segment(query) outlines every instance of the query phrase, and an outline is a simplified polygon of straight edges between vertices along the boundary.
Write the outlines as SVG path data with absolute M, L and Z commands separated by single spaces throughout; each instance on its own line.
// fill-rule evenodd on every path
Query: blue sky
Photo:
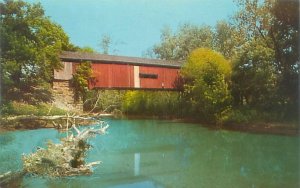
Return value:
M 176 30 L 179 24 L 188 23 L 200 25 L 204 24 L 214 26 L 217 21 L 227 19 L 237 10 L 233 0 L 27 0 L 27 2 L 40 2 L 45 10 L 45 14 L 51 18 L 51 20 L 61 25 L 70 38 L 71 42 L 79 46 L 90 46 L 101 53 L 100 43 L 103 35 L 109 35 L 112 40 L 112 46 L 109 53 L 121 55 L 141 57 L 147 50 L 160 41 L 161 30 L 166 26 Z

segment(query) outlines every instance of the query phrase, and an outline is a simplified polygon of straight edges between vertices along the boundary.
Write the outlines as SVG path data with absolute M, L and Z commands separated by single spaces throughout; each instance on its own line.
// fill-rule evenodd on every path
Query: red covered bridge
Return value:
M 160 90 L 167 89 L 169 90 L 176 89 L 176 83 L 179 77 L 179 72 L 181 65 L 180 63 L 176 62 L 162 60 L 131 57 L 109 55 L 81 52 L 63 52 L 60 56 L 64 67 L 62 70 L 54 71 L 54 77 L 55 81 L 66 81 L 72 79 L 72 76 L 76 70 L 76 66 L 81 62 L 90 61 L 92 64 L 93 77 L 89 82 L 89 88 L 91 89 L 95 88 L 112 89 L 153 89 Z

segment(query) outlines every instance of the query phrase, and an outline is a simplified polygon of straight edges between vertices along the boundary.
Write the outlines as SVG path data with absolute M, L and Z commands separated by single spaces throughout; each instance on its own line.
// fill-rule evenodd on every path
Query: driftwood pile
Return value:
M 22 158 L 23 162 L 23 169 L 15 173 L 10 172 L 0 175 L 0 187 L 8 182 L 13 179 L 15 175 L 22 176 L 26 174 L 51 177 L 61 177 L 65 176 L 86 175 L 92 173 L 92 167 L 101 163 L 101 161 L 97 161 L 89 163 L 85 163 L 85 159 L 87 152 L 91 147 L 88 143 L 88 139 L 96 136 L 105 134 L 109 126 L 106 122 L 102 121 L 98 121 L 94 126 L 86 127 L 81 130 L 78 129 L 75 124 L 76 119 L 89 119 L 84 117 L 66 115 L 66 125 L 59 125 L 59 127 L 67 131 L 67 136 L 61 139 L 61 142 L 57 144 L 49 141 L 46 148 L 38 148 L 36 152 L 28 154 L 27 155 L 23 154 Z
M 66 138 L 61 139 L 61 143 L 55 144 L 50 141 L 47 145 L 47 148 L 40 148 L 34 153 L 29 154 L 22 157 L 23 161 L 23 170 L 27 173 L 38 175 L 47 176 L 54 176 L 52 177 L 61 176 L 69 176 L 89 174 L 92 172 L 92 166 L 102 163 L 98 161 L 86 164 L 85 163 L 85 158 L 87 151 L 91 148 L 87 141 L 88 139 L 97 135 L 101 135 L 105 134 L 107 129 L 109 126 L 103 121 L 99 121 L 98 125 L 92 127 L 86 128 L 80 131 L 75 124 L 71 124 L 71 130 L 73 129 L 75 133 L 68 134 Z M 69 133 L 69 129 L 68 120 L 67 121 L 66 129 Z M 74 120 L 76 118 L 81 118 L 79 117 L 68 117 Z

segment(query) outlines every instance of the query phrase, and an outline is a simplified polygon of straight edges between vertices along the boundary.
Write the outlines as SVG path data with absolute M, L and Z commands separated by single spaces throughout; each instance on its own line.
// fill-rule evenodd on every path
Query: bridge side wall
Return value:
M 140 66 L 140 73 L 146 75 L 151 75 L 156 76 L 154 75 L 158 76 L 154 78 L 146 78 L 140 77 L 141 87 L 141 88 L 150 89 L 175 89 L 175 85 L 174 84 L 176 79 L 179 75 L 179 69 L 163 67 L 156 67 Z
M 133 65 L 112 64 L 110 64 L 92 63 L 93 77 L 89 83 L 89 87 L 90 89 L 97 88 L 134 88 L 134 70 Z
M 93 74 L 93 78 L 89 82 L 89 89 L 98 88 L 104 88 L 111 89 L 109 88 L 138 89 L 175 89 L 175 81 L 179 76 L 179 68 L 175 68 L 152 66 L 142 66 L 123 64 L 107 64 L 96 62 L 98 63 L 92 63 Z

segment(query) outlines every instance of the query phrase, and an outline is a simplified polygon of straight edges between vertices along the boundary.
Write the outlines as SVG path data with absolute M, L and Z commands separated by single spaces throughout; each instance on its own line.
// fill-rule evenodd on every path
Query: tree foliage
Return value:
M 182 70 L 182 74 L 186 82 L 184 88 L 184 94 L 187 102 L 187 106 L 190 110 L 190 114 L 194 115 L 201 119 L 206 121 L 211 122 L 221 123 L 223 115 L 230 109 L 231 96 L 230 95 L 229 84 L 231 73 L 231 68 L 229 62 L 220 54 L 209 49 L 204 48 L 200 48 L 193 51 L 189 56 L 185 65 Z
M 244 36 L 244 43 L 238 53 L 234 70 L 233 84 L 235 85 L 234 92 L 238 90 L 248 96 L 245 98 L 253 98 L 250 100 L 246 100 L 247 104 L 260 103 L 263 99 L 266 100 L 264 104 L 271 107 L 266 103 L 280 105 L 282 109 L 284 105 L 291 105 L 295 109 L 298 103 L 299 69 L 299 48 L 298 44 L 299 36 L 299 1 L 294 0 L 288 1 L 278 0 L 274 1 L 270 0 L 261 1 L 255 0 L 237 0 L 240 10 L 235 16 L 234 20 L 240 31 Z M 235 95 L 241 103 L 241 95 Z M 273 95 L 277 96 L 276 100 Z
M 91 53 L 95 53 L 96 52 L 93 48 L 88 46 L 83 46 L 85 47 L 78 48 L 78 50 L 77 51 Z
M 243 39 L 242 41 L 243 35 L 239 33 L 235 25 L 229 23 L 225 21 L 220 21 L 216 23 L 213 40 L 213 49 L 218 52 L 222 54 L 225 58 L 230 60 L 233 59 L 237 52 L 238 48 L 242 43 Z
M 236 52 L 238 47 L 240 46 L 243 41 L 243 34 L 237 30 L 237 26 L 223 20 L 217 23 L 215 27 L 212 27 L 204 25 L 199 26 L 188 24 L 181 25 L 176 33 L 173 34 L 171 29 L 167 27 L 162 30 L 161 37 L 161 42 L 153 47 L 152 51 L 148 52 L 148 56 L 155 57 L 162 59 L 173 60 L 185 60 L 192 51 L 198 48 L 210 48 L 220 53 L 227 59 L 232 59 Z
M 81 99 L 80 98 L 84 101 L 85 101 L 87 97 L 88 87 L 88 82 L 90 79 L 92 75 L 92 73 L 91 62 L 83 62 L 76 66 L 76 71 L 74 75 L 73 76 L 72 83 L 74 88 L 75 98 L 77 100 Z
M 299 89 L 298 91 L 299 83 L 299 64 L 300 60 L 299 49 L 299 18 L 300 8 L 299 1 L 295 0 L 286 1 L 282 0 L 277 0 L 272 8 L 271 12 L 274 16 L 274 24 L 270 30 L 270 37 L 273 43 L 273 49 L 275 50 L 276 66 L 278 72 L 279 86 L 279 94 L 283 97 L 283 102 L 299 104 Z
M 193 25 L 185 24 L 180 26 L 177 34 L 173 34 L 170 28 L 166 28 L 162 31 L 161 38 L 161 43 L 154 46 L 153 51 L 156 56 L 161 59 L 174 60 L 185 60 L 189 53 L 195 49 L 200 47 L 204 47 L 211 48 L 213 44 L 213 33 L 211 27 L 205 25 L 200 27 Z
M 235 99 L 236 104 L 241 105 L 246 104 L 257 107 L 269 106 L 276 101 L 276 97 L 277 85 L 278 80 L 276 76 L 276 72 L 274 66 L 274 50 L 267 47 L 263 41 L 254 40 L 250 42 L 243 45 L 233 63 L 232 88 L 232 92 Z
M 1 65 L 1 86 L 2 98 L 4 101 L 11 100 L 17 100 L 32 103 L 37 103 L 40 101 L 47 101 L 51 99 L 49 90 L 50 86 L 49 84 L 53 77 L 53 69 L 59 69 L 61 66 L 59 58 L 59 53 L 63 50 L 69 50 L 74 48 L 69 42 L 68 36 L 64 32 L 60 26 L 50 21 L 50 19 L 44 15 L 44 11 L 40 4 L 31 4 L 21 1 L 6 0 L 0 3 L 1 14 L 0 19 L 1 45 L 1 57 L 0 61 Z

